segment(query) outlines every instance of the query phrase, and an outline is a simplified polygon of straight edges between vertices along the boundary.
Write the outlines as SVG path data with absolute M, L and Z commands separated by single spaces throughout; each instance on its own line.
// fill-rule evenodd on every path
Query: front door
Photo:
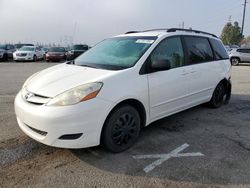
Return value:
M 184 54 L 182 44 L 180 37 L 171 37 L 163 40 L 155 49 L 149 57 L 152 62 L 158 60 L 168 60 L 171 64 L 171 69 L 169 70 L 156 72 L 148 74 L 149 92 L 150 116 L 151 121 L 153 121 L 160 118 L 180 110 L 187 104 L 189 103 L 188 99 L 189 91 L 188 86 L 189 88 L 190 83 L 189 79 L 190 75 L 190 71 L 188 66 L 184 66 Z

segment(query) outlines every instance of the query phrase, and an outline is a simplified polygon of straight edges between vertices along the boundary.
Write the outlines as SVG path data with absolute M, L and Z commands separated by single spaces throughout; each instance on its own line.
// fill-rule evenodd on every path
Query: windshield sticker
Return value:
M 155 41 L 153 40 L 139 39 L 138 39 L 136 42 L 137 43 L 150 44 L 151 44 Z

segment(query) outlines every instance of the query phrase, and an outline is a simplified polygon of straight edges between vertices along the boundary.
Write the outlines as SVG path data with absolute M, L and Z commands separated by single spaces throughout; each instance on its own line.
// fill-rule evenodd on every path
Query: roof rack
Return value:
M 210 35 L 214 37 L 219 38 L 214 34 L 212 34 L 210 33 L 197 30 L 189 29 L 174 28 L 169 28 L 171 29 L 167 29 L 167 32 L 172 32 L 181 31 L 190 32 L 202 34 Z
M 161 30 L 168 32 L 174 32 L 178 31 L 191 32 L 196 33 L 209 35 L 214 37 L 219 38 L 214 34 L 212 34 L 210 33 L 197 30 L 190 29 L 174 28 L 165 29 L 161 28 L 163 29 L 153 29 L 141 31 L 129 31 L 124 34 L 138 33 L 143 32 L 158 31 L 163 31 Z
M 124 34 L 127 34 L 138 33 L 142 31 L 129 31 Z

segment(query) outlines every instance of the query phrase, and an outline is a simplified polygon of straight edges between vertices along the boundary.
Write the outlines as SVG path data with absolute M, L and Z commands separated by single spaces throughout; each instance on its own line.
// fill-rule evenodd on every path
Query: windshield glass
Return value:
M 30 47 L 24 46 L 25 47 L 21 47 L 20 50 L 21 51 L 34 51 L 36 49 L 34 47 Z
M 65 49 L 62 47 L 53 47 L 49 49 L 49 52 L 65 52 Z
M 0 45 L 0 49 L 4 49 L 5 50 L 6 49 L 6 45 Z
M 119 38 L 115 38 L 107 39 L 99 43 L 95 46 L 80 56 L 75 60 L 75 65 L 86 65 L 98 68 L 115 69 L 120 70 L 118 69 L 123 69 L 128 68 L 133 66 L 152 44 L 155 41 L 156 37 L 121 37 Z

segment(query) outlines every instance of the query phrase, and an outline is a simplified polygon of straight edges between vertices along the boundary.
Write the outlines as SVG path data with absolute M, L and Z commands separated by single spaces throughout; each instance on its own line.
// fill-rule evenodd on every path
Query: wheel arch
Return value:
M 135 108 L 138 112 L 140 116 L 142 122 L 141 125 L 143 128 L 146 124 L 146 120 L 147 116 L 145 107 L 144 107 L 143 103 L 136 99 L 130 98 L 129 99 L 125 99 L 116 104 L 110 111 L 108 114 L 108 115 L 105 120 L 104 125 L 106 122 L 106 121 L 115 109 L 123 105 L 130 105 Z
M 236 56 L 232 56 L 231 58 L 230 56 L 230 62 L 233 58 L 237 58 L 241 63 L 241 61 L 240 57 Z
M 228 79 L 224 78 L 216 85 L 220 85 L 218 84 L 223 83 L 223 84 L 226 88 L 228 85 Z
M 130 98 L 128 99 L 126 99 L 121 101 L 114 106 L 110 111 L 105 119 L 105 120 L 102 127 L 101 132 L 100 139 L 100 143 L 102 143 L 103 135 L 103 131 L 106 123 L 111 114 L 118 108 L 123 105 L 130 105 L 135 108 L 138 112 L 140 116 L 141 120 L 141 128 L 146 126 L 147 115 L 146 110 L 143 104 L 143 103 L 136 99 Z

